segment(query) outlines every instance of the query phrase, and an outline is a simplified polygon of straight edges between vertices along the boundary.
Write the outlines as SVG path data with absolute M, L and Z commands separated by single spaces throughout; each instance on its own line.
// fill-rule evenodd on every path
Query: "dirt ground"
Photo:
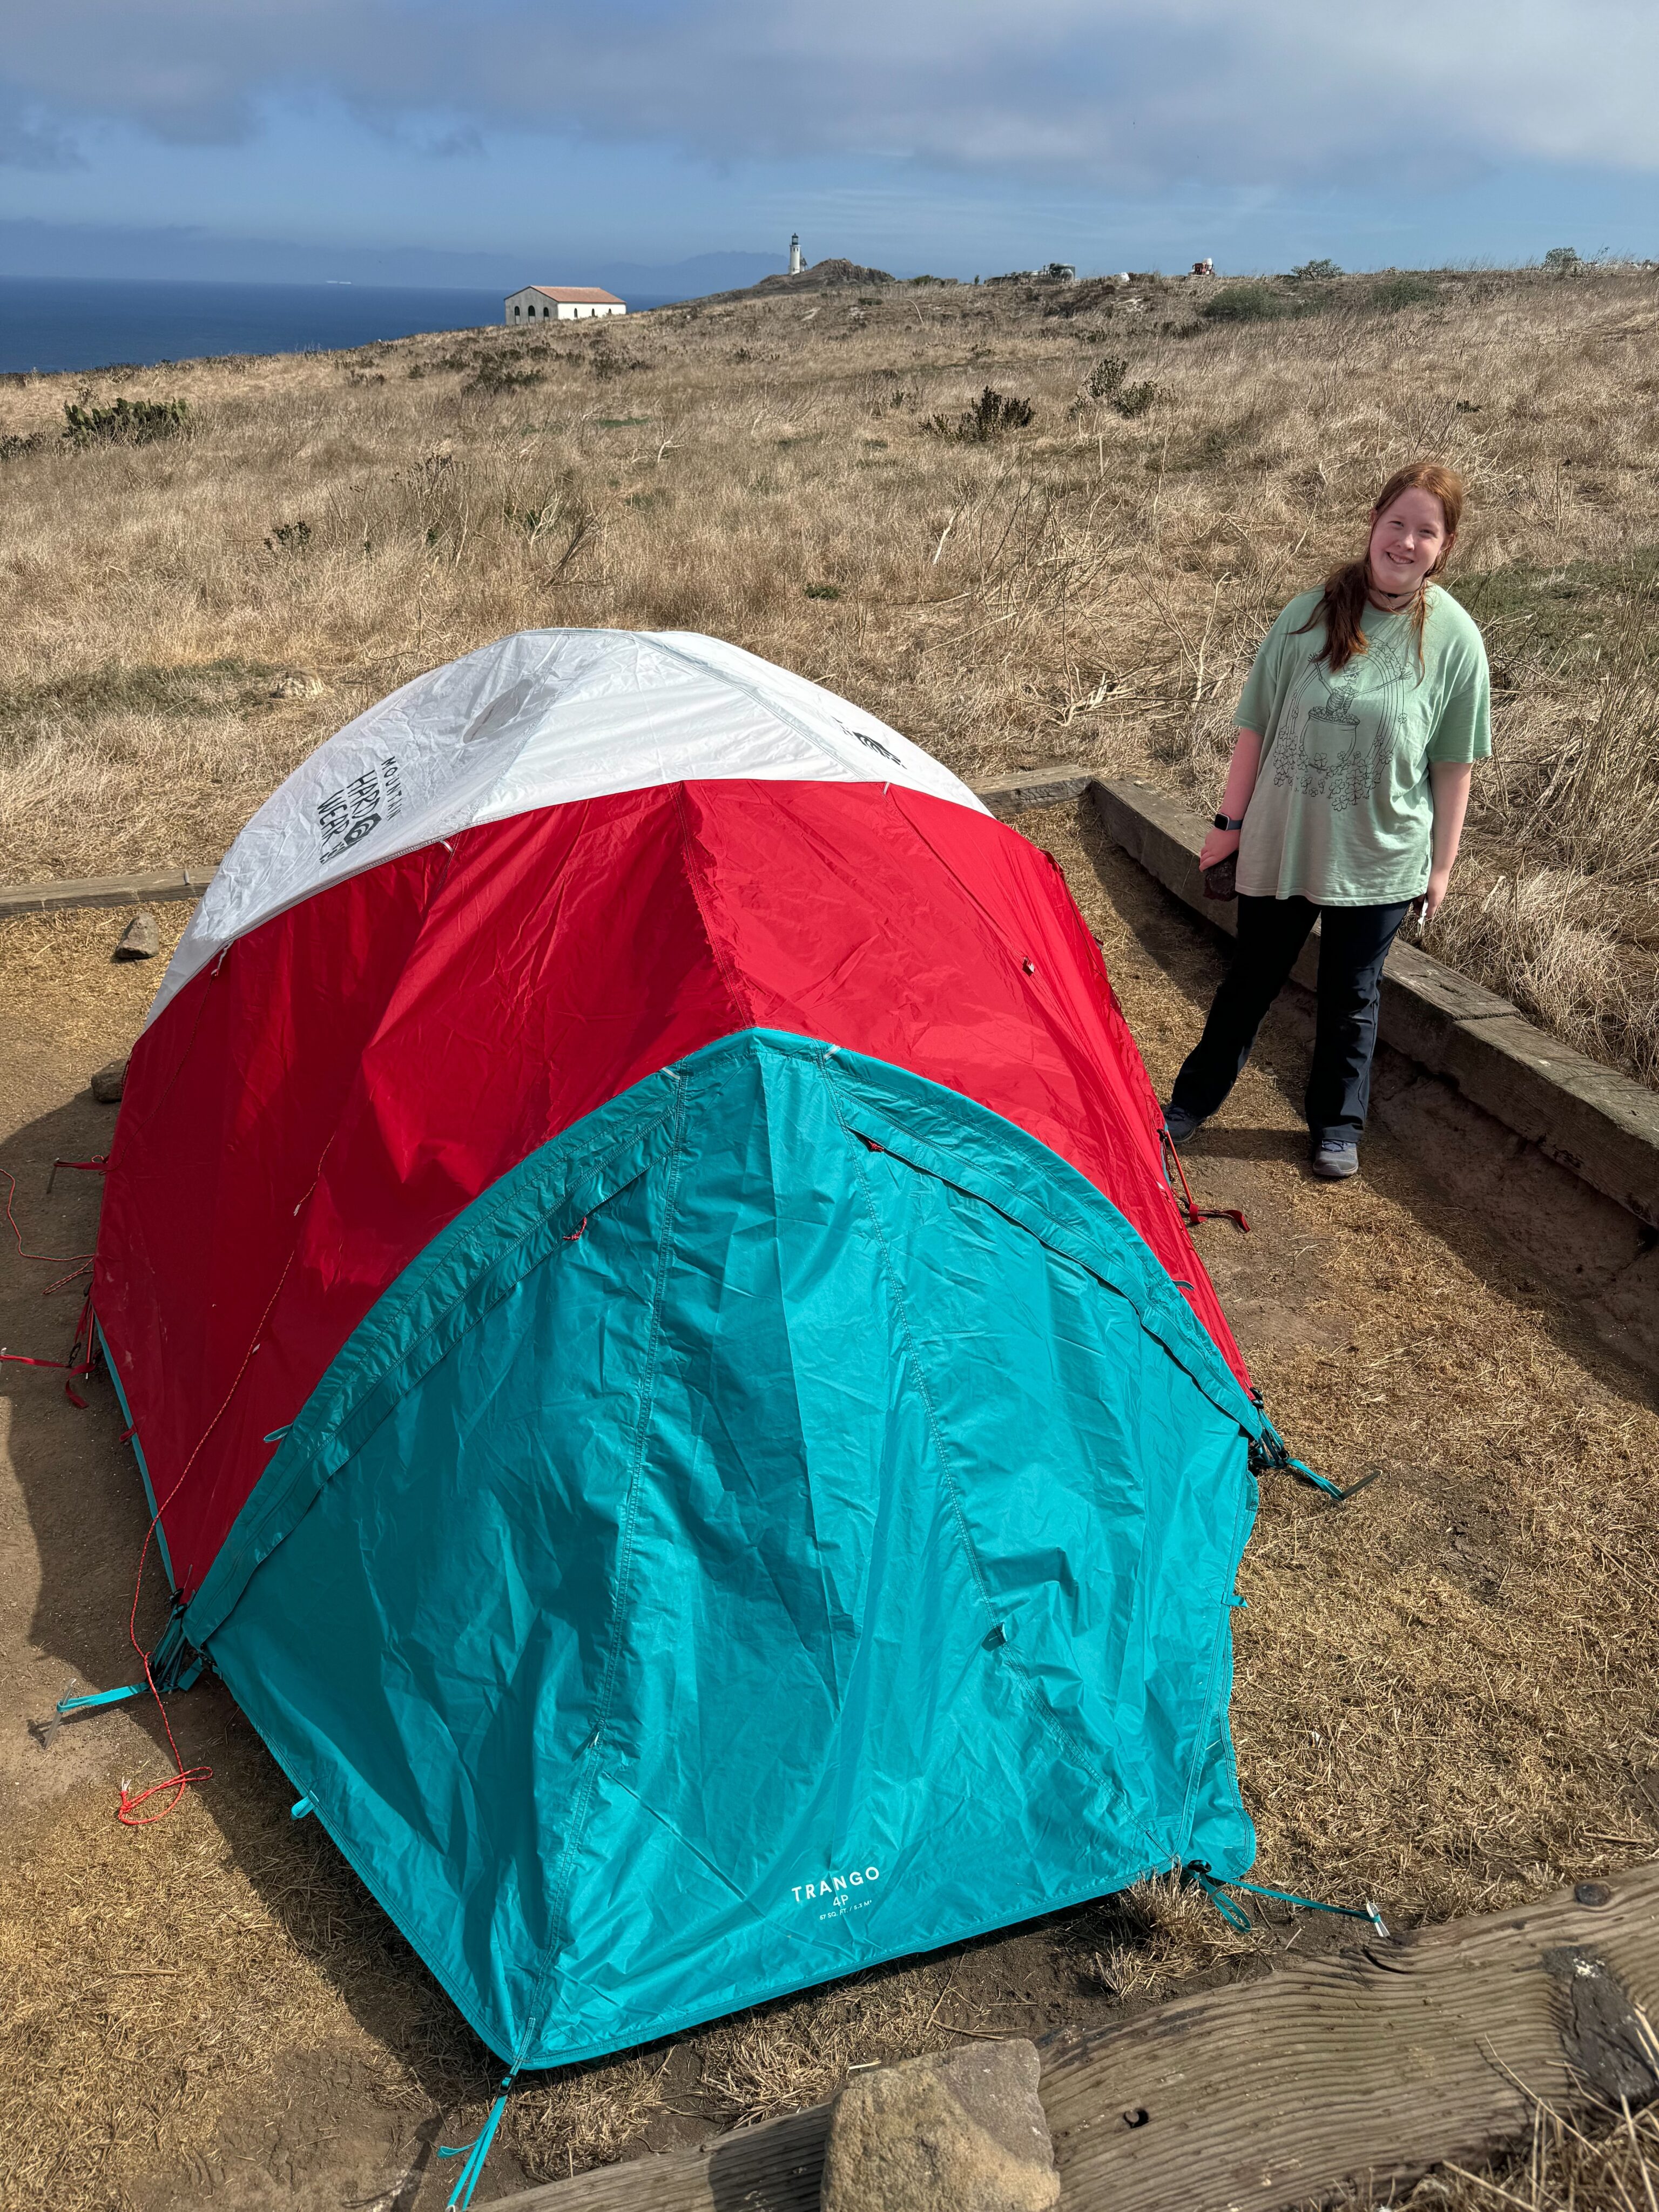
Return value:
M 1189 1149 L 1200 1202 L 1243 1206 L 1253 1233 L 1209 1224 L 1200 1245 L 1273 1417 L 1298 1454 L 1343 1483 L 1379 1476 L 1341 1510 L 1273 1480 L 1242 1577 L 1235 1732 L 1265 1881 L 1346 1903 L 1373 1895 L 1392 1924 L 1495 1907 L 1659 1850 L 1659 1514 L 1657 1386 L 1553 1289 L 1551 1273 L 1496 1232 L 1493 1210 L 1420 1115 L 1414 1139 L 1375 1128 L 1358 1184 L 1333 1189 L 1309 1178 L 1296 1107 L 1309 1041 L 1306 1006 L 1286 1000 L 1229 1105 Z M 100 1376 L 76 1411 L 51 1372 L 7 1366 L 0 1392 L 0 1770 L 8 1844 L 0 1876 L 0 2205 L 81 2212 L 275 2205 L 434 2212 L 449 2185 L 434 2147 L 470 2135 L 496 2069 L 314 1826 L 291 1820 L 284 1782 L 222 1689 L 207 1681 L 169 1705 L 183 1756 L 215 1771 L 165 1821 L 136 1832 L 116 1823 L 117 1784 L 160 1779 L 167 1764 L 154 1708 L 139 1701 L 50 1732 L 40 1726 L 71 1681 L 99 1688 L 134 1677 L 125 1630 L 146 1515 L 112 1392 Z M 1279 1914 L 1239 1939 L 1200 1901 L 1158 1885 L 520 2090 L 478 2201 L 623 2153 L 672 2145 L 827 2094 L 849 2064 L 937 2046 L 949 2037 L 1109 2021 L 1193 1978 L 1250 1972 L 1279 1949 L 1332 1941 L 1325 1924 Z M 0 924 L 0 1153 L 32 1250 L 85 1253 L 96 1227 L 97 1178 L 47 1170 L 105 1150 L 114 1116 L 86 1092 L 88 1073 L 131 1045 L 160 968 L 110 963 L 126 915 L 106 911 Z M 1066 866 L 1161 1092 L 1192 1038 L 1220 967 L 1217 942 L 1068 807 L 1021 820 Z M 73 1327 L 77 1285 L 40 1297 L 72 1264 L 23 1263 L 0 1228 L 0 1343 L 59 1357 Z M 153 1574 L 138 1626 L 153 1635 L 162 1599 Z M 186 910 L 160 908 L 165 950 Z

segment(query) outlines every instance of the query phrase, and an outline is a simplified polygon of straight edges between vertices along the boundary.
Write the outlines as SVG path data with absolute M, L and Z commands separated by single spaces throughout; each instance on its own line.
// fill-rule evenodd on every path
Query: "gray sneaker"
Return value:
M 1312 1152 L 1311 1166 L 1315 1176 L 1333 1181 L 1345 1180 L 1358 1175 L 1359 1168 L 1357 1143 L 1327 1137 L 1317 1143 Z
M 1172 1142 L 1178 1146 L 1185 1144 L 1202 1124 L 1203 1118 L 1171 1103 L 1164 1109 L 1164 1126 Z

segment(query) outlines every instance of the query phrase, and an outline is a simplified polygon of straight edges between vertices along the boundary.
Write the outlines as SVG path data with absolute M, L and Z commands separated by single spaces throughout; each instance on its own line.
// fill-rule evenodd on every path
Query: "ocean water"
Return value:
M 0 277 L 0 372 L 84 370 L 117 364 L 144 365 L 227 354 L 253 355 L 353 347 L 375 339 L 500 324 L 503 299 L 495 292 L 339 284 L 248 284 L 184 281 Z M 661 303 L 629 298 L 630 308 Z

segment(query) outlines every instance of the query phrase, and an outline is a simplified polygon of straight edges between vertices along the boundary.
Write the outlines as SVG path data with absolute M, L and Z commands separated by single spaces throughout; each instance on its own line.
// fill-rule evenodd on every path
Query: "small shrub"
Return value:
M 301 554 L 307 549 L 313 535 L 312 527 L 307 520 L 301 519 L 290 523 L 273 523 L 270 532 L 264 540 L 265 550 L 273 554 Z
M 842 595 L 840 587 L 832 584 L 818 583 L 807 585 L 804 588 L 807 599 L 821 600 L 838 600 Z
M 1283 294 L 1267 283 L 1257 281 L 1224 285 L 1200 306 L 1200 314 L 1209 322 L 1234 323 L 1286 319 L 1307 312 L 1304 304 Z
M 478 361 L 473 374 L 461 388 L 464 392 L 477 392 L 483 396 L 493 396 L 514 389 L 533 386 L 543 381 L 543 373 L 538 369 L 518 370 L 508 361 L 494 355 L 487 355 Z
M 1091 371 L 1084 387 L 1088 397 L 1097 401 L 1110 398 L 1122 388 L 1128 366 L 1127 358 L 1107 355 L 1102 356 Z
M 1430 281 L 1412 272 L 1389 272 L 1370 287 L 1367 304 L 1376 311 L 1391 313 L 1407 307 L 1434 301 L 1439 298 L 1438 288 Z
M 181 398 L 165 401 L 135 401 L 119 398 L 107 409 L 66 403 L 64 440 L 79 448 L 103 443 L 138 445 L 186 434 L 191 427 L 188 403 Z
M 1149 381 L 1143 381 L 1132 386 L 1124 386 L 1113 398 L 1112 404 L 1118 414 L 1127 419 L 1132 419 L 1146 412 L 1159 397 L 1159 388 Z
M 44 433 L 37 433 L 24 434 L 9 434 L 0 436 L 0 462 L 7 461 L 41 448 L 46 442 Z
M 1543 257 L 1542 264 L 1547 271 L 1558 275 L 1571 274 L 1582 266 L 1581 257 L 1572 246 L 1556 246 L 1547 251 Z
M 1292 269 L 1289 273 L 1292 281 L 1300 283 L 1332 281 L 1340 277 L 1344 272 L 1334 260 L 1322 258 L 1310 260 Z
M 939 434 L 978 442 L 986 442 L 1011 431 L 1030 426 L 1035 418 L 1035 407 L 1030 399 L 1001 393 L 988 384 L 976 402 L 954 420 L 940 414 L 933 416 L 930 428 Z

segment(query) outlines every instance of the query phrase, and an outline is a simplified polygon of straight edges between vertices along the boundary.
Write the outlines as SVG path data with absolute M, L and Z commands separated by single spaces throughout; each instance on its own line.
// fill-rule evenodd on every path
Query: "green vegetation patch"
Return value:
M 1266 281 L 1254 280 L 1224 285 L 1203 302 L 1198 313 L 1210 323 L 1233 324 L 1291 319 L 1313 312 L 1315 303 L 1304 297 L 1297 297 Z
M 64 409 L 65 420 L 64 440 L 77 448 L 102 444 L 140 445 L 187 434 L 192 426 L 188 403 L 180 398 L 165 401 L 129 401 L 122 397 L 107 408 L 68 403 Z
M 64 674 L 43 684 L 0 686 L 0 752 L 17 753 L 51 728 L 67 720 L 84 722 L 105 717 L 130 714 L 188 718 L 270 711 L 273 684 L 283 672 L 276 665 L 228 657 L 199 664 L 125 665 L 116 662 Z
M 461 388 L 464 392 L 474 392 L 488 397 L 538 384 L 543 380 L 544 372 L 538 368 L 518 369 L 507 359 L 491 353 L 479 360 L 471 378 Z
M 1409 306 L 1434 303 L 1440 299 L 1439 288 L 1431 280 L 1413 271 L 1388 272 L 1370 285 L 1364 297 L 1364 304 L 1374 311 L 1391 313 Z
M 1522 563 L 1450 578 L 1448 588 L 1481 626 L 1495 664 L 1521 655 L 1530 659 L 1566 664 L 1593 659 L 1599 651 L 1616 648 L 1620 658 L 1659 665 L 1659 545 L 1650 545 L 1612 561 L 1577 560 L 1555 568 Z

